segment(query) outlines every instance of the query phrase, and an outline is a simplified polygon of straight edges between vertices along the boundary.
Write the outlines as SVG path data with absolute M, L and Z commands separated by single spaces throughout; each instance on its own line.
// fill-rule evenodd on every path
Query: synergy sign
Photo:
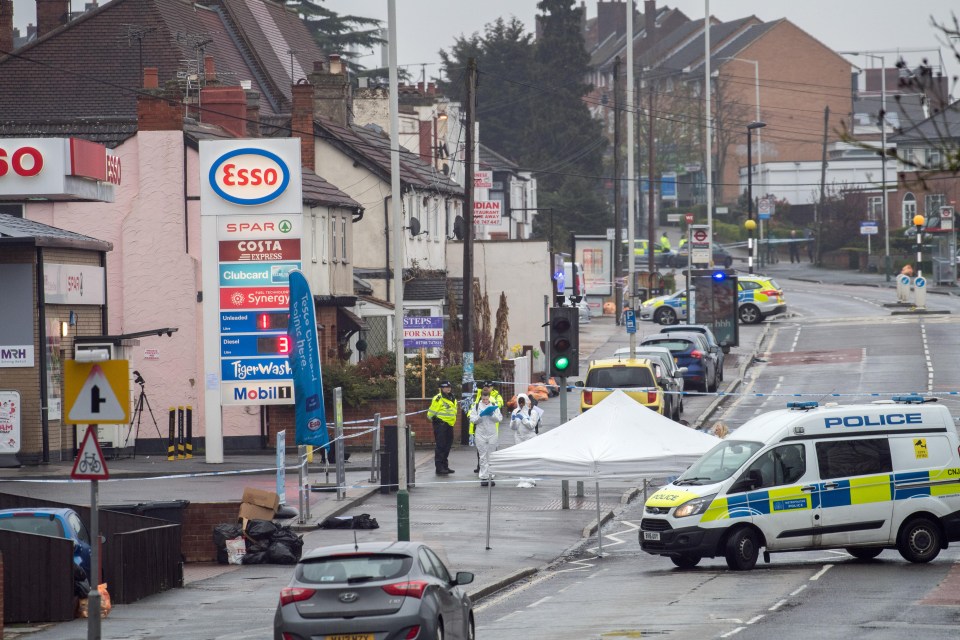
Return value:
M 302 178 L 300 164 L 299 139 L 275 139 L 203 141 L 200 151 L 201 187 L 201 215 L 268 213 L 289 213 L 298 215 L 302 213 Z

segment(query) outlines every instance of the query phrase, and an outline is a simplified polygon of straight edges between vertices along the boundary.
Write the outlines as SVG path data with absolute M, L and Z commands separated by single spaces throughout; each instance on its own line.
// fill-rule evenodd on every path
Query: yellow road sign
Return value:
M 125 423 L 129 422 L 129 363 L 125 360 L 112 360 L 97 362 L 79 362 L 67 360 L 64 367 L 65 381 L 65 403 L 67 407 L 67 421 L 76 424 L 96 424 Z

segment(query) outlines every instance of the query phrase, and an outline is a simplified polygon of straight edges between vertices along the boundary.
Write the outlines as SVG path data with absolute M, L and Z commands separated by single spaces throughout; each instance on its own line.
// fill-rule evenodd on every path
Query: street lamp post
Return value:
M 752 131 L 758 129 L 765 127 L 766 123 L 759 121 L 754 121 L 747 125 L 747 176 L 748 198 L 748 223 L 746 226 L 750 234 L 748 246 L 749 250 L 748 265 L 749 273 L 753 274 L 754 264 L 757 253 L 757 243 L 754 237 L 754 230 L 756 227 L 753 214 L 752 173 Z

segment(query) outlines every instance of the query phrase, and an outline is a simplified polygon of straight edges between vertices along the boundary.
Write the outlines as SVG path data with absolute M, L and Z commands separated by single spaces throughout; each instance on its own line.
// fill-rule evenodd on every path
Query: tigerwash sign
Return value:
M 288 333 L 289 273 L 301 268 L 302 204 L 302 180 L 299 139 L 249 140 L 200 141 L 201 215 L 203 221 L 204 319 L 205 335 L 212 335 L 217 344 L 204 354 L 207 392 L 218 394 L 219 405 L 294 404 L 292 372 L 289 362 L 290 344 Z

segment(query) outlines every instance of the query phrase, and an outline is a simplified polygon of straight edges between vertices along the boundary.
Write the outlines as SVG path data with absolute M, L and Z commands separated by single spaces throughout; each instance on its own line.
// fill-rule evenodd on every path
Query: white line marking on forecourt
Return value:
M 828 570 L 834 566 L 833 564 L 826 564 L 822 569 L 812 576 L 809 580 L 812 581 L 816 581 L 825 574 Z

